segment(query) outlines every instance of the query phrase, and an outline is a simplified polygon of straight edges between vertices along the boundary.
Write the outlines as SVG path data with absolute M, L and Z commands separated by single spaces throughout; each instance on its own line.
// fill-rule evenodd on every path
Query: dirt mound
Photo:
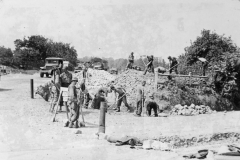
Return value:
M 114 85 L 117 87 L 122 87 L 126 89 L 126 92 L 130 95 L 127 95 L 127 97 L 129 104 L 135 107 L 136 103 L 137 90 L 140 85 L 141 87 L 142 81 L 146 80 L 145 92 L 145 96 L 147 96 L 154 91 L 154 75 L 149 73 L 147 75 L 143 75 L 143 72 L 138 71 L 134 70 L 128 70 L 124 72 L 117 76 L 114 82 Z M 168 95 L 168 91 L 164 92 L 163 92 L 156 94 L 156 99 L 161 105 L 161 99 L 158 97 L 165 97 Z M 167 79 L 168 78 L 164 78 L 163 81 L 166 81 Z

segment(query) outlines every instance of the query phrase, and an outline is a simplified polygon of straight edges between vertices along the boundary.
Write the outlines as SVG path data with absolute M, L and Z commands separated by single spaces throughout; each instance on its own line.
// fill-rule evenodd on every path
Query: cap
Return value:
M 71 82 L 72 81 L 77 81 L 78 83 L 78 79 L 79 78 L 76 77 L 72 78 Z
M 171 59 L 171 56 L 169 56 L 168 59 Z

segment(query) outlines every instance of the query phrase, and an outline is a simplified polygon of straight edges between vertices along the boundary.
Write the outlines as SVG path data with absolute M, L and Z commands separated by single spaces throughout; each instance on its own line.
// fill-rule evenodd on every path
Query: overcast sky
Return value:
M 190 45 L 190 40 L 194 40 L 199 36 L 202 29 L 214 30 L 219 34 L 224 34 L 231 37 L 236 44 L 240 46 L 240 0 L 135 0 L 0 0 L 0 45 L 14 49 L 14 40 L 33 35 L 42 35 L 55 41 L 59 41 L 73 45 L 77 51 L 79 57 L 86 56 L 94 56 L 120 58 L 126 58 L 130 52 L 134 51 L 136 56 L 146 54 L 157 56 L 165 58 L 170 55 L 178 56 L 183 52 L 185 47 Z

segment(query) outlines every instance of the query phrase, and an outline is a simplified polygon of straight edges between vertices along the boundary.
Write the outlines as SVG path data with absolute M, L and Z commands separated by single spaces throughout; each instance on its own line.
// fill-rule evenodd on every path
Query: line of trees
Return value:
M 5 48 L 4 46 L 0 47 L 0 63 L 4 65 L 15 67 L 23 66 L 27 69 L 31 69 L 38 68 L 44 65 L 44 62 L 45 58 L 50 57 L 60 57 L 67 61 L 69 61 L 71 65 L 71 68 L 77 64 L 77 52 L 74 47 L 67 43 L 58 42 L 54 42 L 53 40 L 46 38 L 40 35 L 33 35 L 31 36 L 26 38 L 25 36 L 23 39 L 17 39 L 14 41 L 15 49 L 13 52 L 10 48 Z

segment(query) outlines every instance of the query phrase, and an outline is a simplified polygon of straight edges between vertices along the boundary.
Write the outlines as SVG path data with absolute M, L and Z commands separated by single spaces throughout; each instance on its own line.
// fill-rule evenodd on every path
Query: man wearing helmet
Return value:
M 112 89 L 110 90 L 115 92 L 115 97 L 117 101 L 117 107 L 115 108 L 116 112 L 120 112 L 120 107 L 122 103 L 123 102 L 128 109 L 127 108 L 127 112 L 130 112 L 130 107 L 127 102 L 126 92 L 124 88 L 120 87 L 116 88 L 112 85 L 110 88 Z M 117 95 L 118 93 L 118 97 Z
M 150 70 L 153 74 L 154 72 L 153 62 L 154 58 L 152 54 L 151 56 L 147 56 L 148 62 L 148 64 L 147 64 L 143 75 L 145 75 L 148 70 Z
M 174 69 L 174 71 L 177 75 L 178 74 L 177 67 L 178 63 L 176 58 L 174 57 L 169 56 L 168 58 L 169 60 L 170 66 L 169 73 L 170 71 L 170 75 Z

